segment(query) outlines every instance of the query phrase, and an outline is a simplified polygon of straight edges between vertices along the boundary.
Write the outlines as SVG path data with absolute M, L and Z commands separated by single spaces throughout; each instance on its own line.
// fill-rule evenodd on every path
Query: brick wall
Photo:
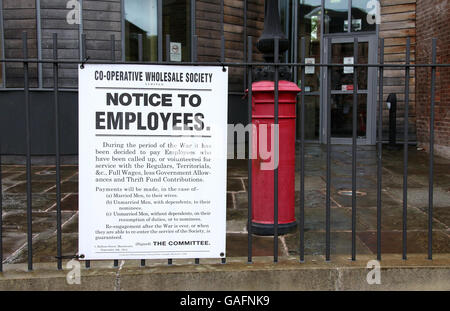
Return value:
M 431 55 L 432 37 L 437 38 L 437 63 L 450 63 L 450 28 L 449 24 L 450 8 L 450 1 L 446 0 L 417 0 L 417 63 L 426 63 L 431 62 Z M 437 154 L 450 158 L 450 69 L 437 69 L 435 108 L 435 150 Z M 417 133 L 419 145 L 428 150 L 429 144 L 430 109 L 431 69 L 417 69 L 417 81 L 416 85 L 417 95 Z

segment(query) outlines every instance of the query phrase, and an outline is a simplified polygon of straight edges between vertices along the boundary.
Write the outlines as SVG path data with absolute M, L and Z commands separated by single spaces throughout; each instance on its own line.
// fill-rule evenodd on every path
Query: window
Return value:
M 298 34 L 299 38 L 297 44 L 299 52 L 297 61 L 301 61 L 302 49 L 300 38 L 305 37 L 305 62 L 312 63 L 320 63 L 321 19 L 322 9 L 321 0 L 300 0 L 299 7 L 299 15 Z M 305 71 L 305 80 L 301 82 L 301 69 L 299 66 L 297 76 L 299 77 L 298 84 L 305 93 L 305 139 L 312 141 L 318 140 L 320 136 L 320 68 L 316 67 L 307 67 Z M 298 136 L 300 136 L 301 127 L 298 127 Z
M 130 61 L 135 61 L 139 60 L 139 35 L 142 35 L 142 55 L 144 61 L 157 61 L 160 52 L 163 59 L 167 59 L 166 52 L 166 35 L 170 35 L 170 44 L 171 48 L 170 61 L 190 61 L 191 21 L 191 5 L 189 0 L 188 0 L 124 0 L 125 46 L 125 60 Z M 160 11 L 157 4 L 161 1 L 162 6 Z M 162 43 L 162 47 L 158 45 Z
M 124 6 L 125 12 L 125 53 L 127 61 L 135 61 L 139 59 L 139 35 L 142 35 L 142 53 L 144 61 L 157 61 L 158 57 L 158 44 L 157 40 L 158 36 L 158 19 L 157 0 L 125 0 Z
M 321 18 L 321 0 L 301 0 L 299 8 L 299 38 L 304 37 L 306 41 L 305 44 L 305 61 L 312 63 L 320 63 L 320 56 Z M 303 88 L 306 93 L 317 92 L 320 90 L 320 69 L 316 67 L 307 67 Z M 301 61 L 300 57 L 302 54 L 300 38 L 298 41 L 299 57 L 298 61 Z M 298 68 L 299 75 L 301 72 L 301 68 Z
M 191 41 L 191 12 L 190 1 L 186 0 L 163 0 L 163 42 L 165 48 L 165 46 L 166 35 L 170 35 L 170 40 L 176 47 L 181 45 L 181 52 L 171 54 L 171 61 L 178 61 L 181 55 L 181 61 L 190 61 Z M 163 47 L 164 59 L 167 59 L 166 53 L 166 49 Z
M 325 33 L 339 33 L 346 32 L 349 31 L 345 29 L 348 21 L 349 0 L 325 0 Z
M 376 31 L 376 24 L 373 22 L 368 24 L 368 19 L 371 20 L 370 16 L 375 12 L 373 5 L 374 4 L 369 4 L 369 0 L 352 0 L 352 8 L 351 12 L 352 18 L 352 32 L 363 31 Z M 372 5 L 372 9 L 371 6 Z
M 376 31 L 376 24 L 367 22 L 372 18 L 368 18 L 376 11 L 375 9 L 369 0 L 325 0 L 325 26 L 324 33 L 331 33 L 359 32 L 364 31 Z M 349 18 L 351 15 L 351 27 L 349 30 Z

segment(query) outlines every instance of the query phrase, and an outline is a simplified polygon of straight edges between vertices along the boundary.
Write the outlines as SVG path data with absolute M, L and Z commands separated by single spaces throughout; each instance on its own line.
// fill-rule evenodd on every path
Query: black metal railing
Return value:
M 357 181 L 357 128 L 358 104 L 357 95 L 358 67 L 375 68 L 378 72 L 379 93 L 378 98 L 377 165 L 377 240 L 377 259 L 382 260 L 381 243 L 382 195 L 382 155 L 383 103 L 384 69 L 389 68 L 402 68 L 405 72 L 405 103 L 403 152 L 404 156 L 403 178 L 402 253 L 403 259 L 407 259 L 407 238 L 408 228 L 407 224 L 408 188 L 408 136 L 410 77 L 410 70 L 414 68 L 431 68 L 430 137 L 428 224 L 428 259 L 433 259 L 433 215 L 434 143 L 436 68 L 449 68 L 450 64 L 436 64 L 436 38 L 432 42 L 432 62 L 427 64 L 412 64 L 410 60 L 411 42 L 408 37 L 406 48 L 406 63 L 384 64 L 384 38 L 379 41 L 379 62 L 372 64 L 358 64 L 358 39 L 354 38 L 354 64 L 331 64 L 331 54 L 326 63 L 310 64 L 305 63 L 306 38 L 301 38 L 301 63 L 279 63 L 278 58 L 278 39 L 274 40 L 275 62 L 270 64 L 253 61 L 253 53 L 251 48 L 247 49 L 246 62 L 225 62 L 225 39 L 222 31 L 220 59 L 216 62 L 199 62 L 197 58 L 197 36 L 193 36 L 192 41 L 194 47 L 190 62 L 177 62 L 176 65 L 189 66 L 194 65 L 240 67 L 245 69 L 245 85 L 251 86 L 254 81 L 253 70 L 257 67 L 269 65 L 275 67 L 274 113 L 276 125 L 279 121 L 278 72 L 281 65 L 301 70 L 301 81 L 305 81 L 305 68 L 313 66 L 327 70 L 330 78 L 332 68 L 348 66 L 355 68 L 353 72 L 353 120 L 352 143 L 352 179 L 351 258 L 356 261 L 357 255 L 356 243 Z M 139 61 L 135 62 L 117 61 L 115 55 L 115 38 L 111 35 L 111 61 L 90 59 L 86 52 L 86 35 L 81 35 L 81 59 L 58 59 L 58 35 L 53 33 L 53 59 L 36 59 L 28 57 L 27 33 L 23 32 L 23 58 L 0 60 L 1 64 L 16 63 L 23 63 L 23 90 L 25 111 L 26 177 L 26 197 L 28 269 L 33 271 L 32 184 L 32 169 L 30 97 L 29 64 L 34 63 L 49 64 L 53 65 L 53 86 L 52 90 L 55 115 L 55 131 L 56 203 L 57 269 L 62 269 L 62 262 L 65 257 L 62 253 L 61 188 L 61 154 L 60 145 L 62 125 L 59 116 L 59 67 L 63 64 L 77 64 L 82 66 L 86 63 L 99 64 L 143 64 L 142 35 L 138 35 L 139 49 Z M 305 262 L 305 94 L 303 90 L 298 97 L 300 116 L 299 122 L 300 134 L 299 140 L 300 146 L 299 160 L 300 168 L 300 188 L 299 219 L 299 262 Z M 331 260 L 331 186 L 332 182 L 331 169 L 331 104 L 326 107 L 327 121 L 326 152 L 325 255 L 326 262 Z M 248 164 L 248 263 L 252 263 L 252 183 L 252 157 L 249 153 Z M 0 273 L 3 269 L 3 210 L 2 193 L 0 197 Z M 278 169 L 274 171 L 274 219 L 278 220 Z M 273 261 L 278 263 L 278 222 L 274 221 Z M 166 61 L 144 63 L 148 64 L 170 65 L 170 36 L 166 37 Z M 248 123 L 252 124 L 252 87 L 248 91 Z M 248 36 L 246 46 L 251 47 L 253 43 L 252 37 Z M 86 268 L 90 268 L 90 261 L 85 261 Z M 275 134 L 275 146 L 278 146 L 278 138 Z M 141 259 L 141 266 L 146 266 L 146 261 Z M 330 86 L 326 96 L 331 97 Z M 168 266 L 174 262 L 169 257 Z M 200 264 L 200 260 L 195 258 L 195 264 Z M 118 260 L 114 260 L 114 266 L 118 266 Z M 0 166 L 0 185 L 2 179 Z M 278 157 L 277 148 L 274 155 Z M 224 258 L 221 263 L 226 263 Z

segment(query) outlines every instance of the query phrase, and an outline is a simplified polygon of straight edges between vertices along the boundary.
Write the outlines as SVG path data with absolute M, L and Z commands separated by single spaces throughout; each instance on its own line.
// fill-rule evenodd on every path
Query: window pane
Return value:
M 319 140 L 320 130 L 320 96 L 305 96 L 305 140 Z M 301 110 L 300 103 L 299 99 L 297 108 L 299 115 Z M 301 134 L 301 129 L 298 125 L 298 138 Z M 300 125 L 300 115 L 297 123 Z
M 313 41 L 320 41 L 320 26 L 321 4 L 321 0 L 300 0 L 299 11 L 299 33 L 303 35 L 310 36 Z
M 349 0 L 325 0 L 325 28 L 324 33 L 336 33 L 347 32 L 346 28 L 346 24 L 348 19 Z
M 368 88 L 368 67 L 359 67 L 357 68 L 358 76 L 358 89 L 361 90 L 367 90 Z M 363 42 L 358 44 L 358 63 L 363 64 L 368 64 L 369 52 L 369 43 L 367 42 Z
M 376 31 L 376 25 L 375 21 L 371 24 L 368 23 L 368 16 L 373 16 L 373 13 L 376 12 L 375 8 L 367 4 L 371 1 L 369 0 L 353 0 L 352 3 L 352 32 L 365 31 Z
M 170 61 L 190 61 L 190 52 L 191 48 L 190 44 L 191 40 L 191 35 L 190 0 L 167 0 L 163 2 L 163 46 L 166 47 L 166 35 L 170 35 L 170 40 L 172 45 Z M 167 60 L 166 52 L 166 48 L 163 49 L 164 60 Z M 181 52 L 179 48 L 181 45 Z
M 157 38 L 158 32 L 157 0 L 125 0 L 124 4 L 125 10 L 125 53 L 127 61 L 137 61 L 139 53 L 138 48 L 138 35 L 142 33 L 143 41 L 143 61 L 157 61 L 158 42 Z
M 299 29 L 298 50 L 300 51 L 298 55 L 300 62 L 302 53 L 301 48 L 301 38 L 305 36 L 305 43 L 306 47 L 305 56 L 305 61 L 308 63 L 320 63 L 321 15 L 321 0 L 300 0 L 299 13 Z M 305 92 L 312 92 L 319 91 L 320 87 L 320 67 L 305 67 L 305 83 L 298 83 Z M 298 77 L 301 77 L 301 69 L 299 66 Z
M 332 137 L 344 138 L 348 138 L 352 137 L 353 119 L 353 95 L 346 95 L 340 94 L 340 95 L 331 95 L 331 131 Z M 365 138 L 366 136 L 367 105 L 367 94 L 358 94 L 358 110 L 357 133 L 358 138 Z
M 332 69 L 331 86 L 332 90 L 347 91 L 353 91 L 353 69 L 352 65 L 347 67 L 333 67 Z M 346 64 L 344 63 L 352 64 L 354 63 L 353 54 L 353 43 L 338 43 L 332 45 L 332 59 L 331 63 L 338 64 Z M 358 90 L 367 90 L 368 68 L 366 67 L 357 67 L 358 79 Z M 358 64 L 368 64 L 368 42 L 360 42 L 358 45 Z
M 349 85 L 353 85 L 353 67 L 332 67 L 331 72 L 331 90 L 343 90 L 343 87 Z M 353 63 L 353 43 L 340 43 L 332 45 L 332 50 L 331 63 L 342 64 L 346 63 L 348 64 Z

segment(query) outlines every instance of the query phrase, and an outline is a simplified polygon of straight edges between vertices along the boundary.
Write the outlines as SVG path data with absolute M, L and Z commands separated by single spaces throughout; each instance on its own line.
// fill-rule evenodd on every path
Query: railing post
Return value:
M 115 53 L 115 37 L 113 33 L 110 37 L 110 42 L 111 56 L 111 60 L 114 64 L 116 60 Z
M 87 55 L 86 50 L 86 34 L 82 33 L 84 34 L 81 34 L 81 61 L 84 61 L 85 60 Z
M 198 41 L 198 37 L 197 35 L 193 35 L 192 40 L 192 44 L 193 50 L 192 50 L 193 52 L 191 56 L 191 61 L 195 63 L 196 62 L 198 61 L 197 49 Z
M 326 138 L 326 201 L 325 230 L 326 230 L 325 235 L 325 259 L 328 263 L 330 261 L 331 249 L 331 221 L 330 223 L 331 215 L 331 82 L 330 82 L 332 70 L 331 63 L 331 40 L 328 40 L 328 45 L 327 49 L 328 53 L 327 62 L 327 79 L 326 92 L 327 96 L 326 115 L 326 131 L 327 129 Z
M 405 93 L 404 132 L 404 155 L 403 188 L 403 224 L 402 237 L 403 243 L 402 247 L 403 259 L 406 260 L 407 258 L 407 206 L 408 200 L 407 196 L 408 184 L 408 151 L 409 139 L 408 135 L 409 131 L 409 95 L 410 63 L 410 39 L 408 36 L 406 47 L 406 56 L 405 79 Z
M 380 38 L 380 57 L 379 78 L 379 92 L 378 131 L 378 139 L 377 143 L 378 147 L 377 170 L 377 260 L 381 260 L 381 237 L 382 197 L 381 195 L 382 191 L 382 146 L 383 112 L 383 106 L 384 100 L 383 96 L 384 86 L 384 66 L 383 68 L 384 60 L 384 38 Z
M 142 34 L 138 34 L 138 57 L 139 62 L 142 62 L 143 60 L 143 39 Z M 145 267 L 146 265 L 146 261 L 145 259 L 141 259 L 140 264 L 141 267 Z
M 198 57 L 197 53 L 198 37 L 197 35 L 193 35 L 192 41 L 193 49 L 193 54 L 191 55 L 192 59 L 192 63 L 193 61 L 194 63 L 198 61 L 197 57 Z M 199 258 L 195 258 L 195 262 L 194 260 L 195 265 L 199 265 L 200 264 L 200 260 Z
M 434 180 L 434 133 L 435 111 L 435 94 L 436 72 L 436 62 L 437 46 L 437 42 L 436 38 L 433 38 L 432 43 L 432 58 L 431 79 L 431 92 L 430 115 L 430 134 L 429 157 L 429 195 L 428 218 L 428 259 L 432 261 L 433 255 L 433 249 L 432 245 L 433 239 L 433 202 Z
M 111 57 L 111 62 L 114 63 L 115 63 L 116 59 L 115 54 L 115 37 L 113 33 L 110 37 L 110 41 Z M 117 259 L 113 261 L 113 265 L 114 267 L 118 267 L 119 265 L 119 259 L 118 261 Z
M 352 222 L 352 246 L 351 251 L 352 261 L 356 261 L 356 208 L 357 200 L 356 202 L 357 174 L 357 139 L 358 117 L 358 77 L 357 72 L 359 67 L 354 67 L 353 72 L 353 96 L 352 127 Z M 353 52 L 354 64 L 358 64 L 358 46 L 359 44 L 357 36 L 354 39 L 354 48 Z
M 247 9 L 248 5 L 247 0 L 244 0 L 243 9 L 243 59 L 244 63 L 247 57 L 249 47 L 248 42 L 247 25 Z M 244 81 L 243 85 L 245 90 L 249 87 L 248 84 L 248 66 L 244 66 Z M 250 49 L 252 48 L 250 45 Z
M 143 38 L 142 34 L 138 34 L 138 61 L 141 62 L 143 61 Z
M 81 34 L 81 48 L 82 46 L 81 53 L 81 59 L 83 63 L 87 58 L 86 38 L 86 34 L 82 33 L 84 34 Z M 85 263 L 85 268 L 88 269 L 92 266 L 91 265 L 90 260 L 86 260 Z M 81 64 L 80 68 L 84 68 L 83 64 L 82 66 Z
M 279 38 L 275 37 L 274 40 L 274 64 L 275 62 L 274 71 L 274 136 L 274 144 L 273 148 L 274 152 L 274 213 L 274 262 L 277 263 L 278 261 L 278 224 L 279 220 L 278 203 L 278 196 L 279 172 L 278 168 L 279 158 L 279 77 L 278 75 L 279 69 L 278 65 L 279 61 Z
M 301 80 L 302 82 L 300 99 L 301 97 L 300 108 L 300 132 L 301 137 L 300 146 L 300 211 L 299 227 L 300 253 L 300 262 L 305 262 L 305 234 L 304 229 L 305 223 L 304 219 L 305 215 L 305 109 L 305 86 L 304 88 L 305 80 L 305 66 L 303 65 L 301 67 Z M 301 37 L 301 62 L 305 65 L 306 47 L 306 42 L 305 37 Z
M 166 62 L 170 62 L 171 61 L 170 56 L 170 45 L 171 39 L 170 34 L 166 34 L 166 48 L 165 46 L 166 54 Z
M 0 134 L 0 273 L 3 272 L 3 241 L 2 243 L 3 237 L 3 203 L 2 198 L 3 194 L 2 181 L 2 166 L 1 168 L 2 162 L 2 152 L 1 147 L 2 143 L 1 136 Z
M 57 34 L 53 32 L 53 58 L 54 62 L 53 64 L 54 94 L 55 127 L 55 151 L 56 181 L 56 194 L 57 228 L 57 264 L 58 270 L 62 270 L 62 237 L 61 204 L 61 185 L 60 162 L 60 131 L 59 108 L 58 77 L 58 55 L 57 38 Z
M 253 134 L 252 107 L 252 96 L 253 98 L 252 89 L 252 78 L 253 67 L 250 65 L 249 67 L 247 78 L 248 76 L 248 97 L 247 108 L 249 132 L 248 149 L 249 150 L 248 159 L 248 221 L 247 225 L 248 237 L 248 263 L 252 263 L 252 181 L 252 166 L 253 152 L 257 152 L 254 150 L 252 150 L 253 146 L 252 144 Z M 252 37 L 248 35 L 247 41 L 248 48 L 247 63 L 252 64 Z
M 22 35 L 24 67 L 24 84 L 25 106 L 26 140 L 26 166 L 27 188 L 27 240 L 28 262 L 28 269 L 30 272 L 33 268 L 33 260 L 32 237 L 32 200 L 31 167 L 31 127 L 30 122 L 31 114 L 30 107 L 29 84 L 29 65 L 28 60 L 27 32 L 23 32 Z

